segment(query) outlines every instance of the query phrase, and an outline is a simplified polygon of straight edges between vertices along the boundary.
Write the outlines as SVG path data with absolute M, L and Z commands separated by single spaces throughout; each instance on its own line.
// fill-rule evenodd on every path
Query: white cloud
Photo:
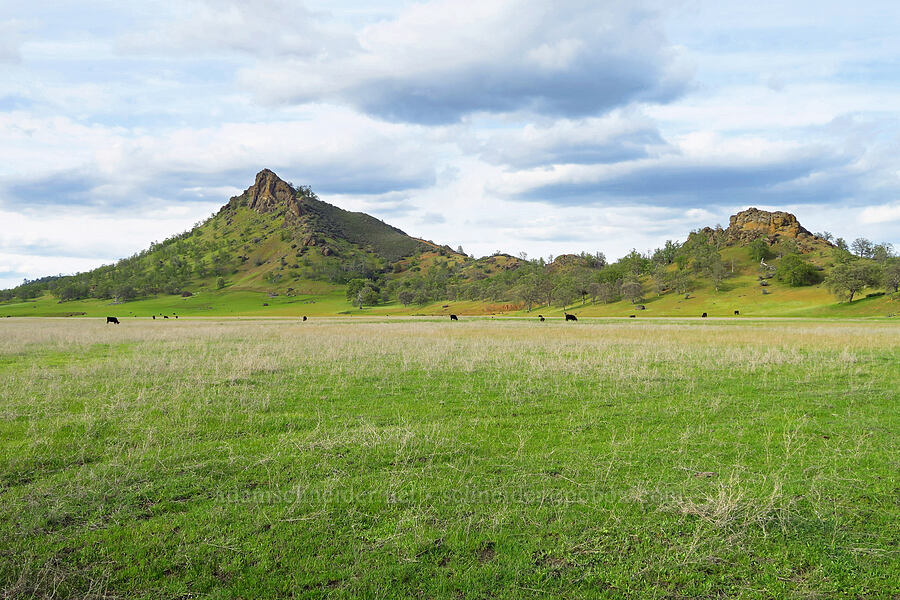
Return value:
M 325 53 L 345 53 L 353 44 L 353 39 L 345 30 L 326 23 L 324 14 L 311 12 L 300 3 L 286 0 L 182 0 L 165 5 L 168 10 L 157 16 L 147 29 L 128 33 L 117 38 L 117 48 L 124 53 L 174 54 L 199 53 L 215 56 L 225 51 L 269 57 L 303 56 L 315 57 Z
M 23 40 L 22 32 L 23 24 L 21 20 L 0 20 L 0 63 L 7 62 L 19 62 L 21 59 L 20 47 Z
M 859 219 L 861 223 L 868 224 L 879 224 L 900 221 L 900 203 L 865 207 L 860 214 Z
M 510 0 L 437 0 L 413 5 L 400 12 L 395 19 L 370 25 L 357 34 L 357 48 L 343 56 L 325 52 L 312 58 L 283 56 L 242 69 L 240 81 L 264 100 L 275 103 L 341 102 L 387 119 L 428 123 L 451 122 L 478 111 L 497 112 L 527 110 L 545 114 L 582 116 L 600 114 L 635 101 L 667 101 L 682 91 L 690 76 L 678 57 L 678 51 L 665 40 L 652 13 L 632 3 L 600 3 L 584 0 L 517 2 Z

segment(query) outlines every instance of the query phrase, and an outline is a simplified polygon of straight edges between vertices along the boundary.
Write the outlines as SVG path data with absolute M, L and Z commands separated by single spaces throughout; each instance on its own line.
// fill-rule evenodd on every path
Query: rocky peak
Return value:
M 754 208 L 749 208 L 730 217 L 729 227 L 725 231 L 725 238 L 728 244 L 745 244 L 759 238 L 765 238 L 770 243 L 774 243 L 783 238 L 793 238 L 797 240 L 803 250 L 816 244 L 829 244 L 826 241 L 814 235 L 801 225 L 795 215 L 782 211 L 771 212 Z
M 800 237 L 801 235 L 812 236 L 810 232 L 801 226 L 795 215 L 782 211 L 771 212 L 754 208 L 750 208 L 731 216 L 727 232 L 729 236 L 754 238 L 764 236 L 777 236 Z
M 294 192 L 292 188 L 272 171 L 268 169 L 264 169 L 256 175 L 255 183 L 246 190 L 241 196 L 247 200 L 247 207 L 261 213 L 267 213 L 293 203 L 294 197 Z

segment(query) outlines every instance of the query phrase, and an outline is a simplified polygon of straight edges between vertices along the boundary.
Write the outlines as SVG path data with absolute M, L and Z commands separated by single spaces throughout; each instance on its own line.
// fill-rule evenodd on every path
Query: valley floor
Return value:
M 900 592 L 898 474 L 900 418 L 900 326 L 895 320 L 584 319 L 578 323 L 513 319 L 380 319 L 184 319 L 163 323 L 133 318 L 116 327 L 97 319 L 1 319 L 0 333 L 0 597 L 256 598 L 447 597 L 459 598 L 636 597 L 896 597 Z

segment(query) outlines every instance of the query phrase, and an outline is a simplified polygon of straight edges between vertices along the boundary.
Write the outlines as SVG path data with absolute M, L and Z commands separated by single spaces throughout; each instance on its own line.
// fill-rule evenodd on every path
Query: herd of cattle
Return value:
M 576 322 L 578 319 L 574 314 L 564 313 L 565 321 L 571 321 Z M 118 325 L 120 323 L 117 317 L 106 317 L 106 324 L 112 323 Z M 458 321 L 459 319 L 456 314 L 449 314 L 450 321 Z M 538 315 L 539 321 L 543 322 L 547 319 L 542 315 Z M 704 311 L 700 318 L 707 318 L 708 314 Z M 736 316 L 740 315 L 740 310 L 734 310 L 734 315 Z M 161 315 L 163 319 L 169 319 L 169 315 Z M 302 321 L 307 321 L 307 316 L 302 316 Z M 636 318 L 636 315 L 632 314 L 628 318 Z M 153 315 L 151 319 L 156 320 L 156 315 Z M 173 314 L 174 319 L 178 319 L 177 315 Z

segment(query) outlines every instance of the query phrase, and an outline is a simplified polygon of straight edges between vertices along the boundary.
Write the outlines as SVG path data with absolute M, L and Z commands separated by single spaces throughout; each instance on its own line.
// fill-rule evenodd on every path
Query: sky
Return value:
M 633 248 L 646 252 L 701 226 L 728 225 L 728 216 L 746 207 L 791 211 L 812 231 L 900 245 L 900 7 L 896 1 L 568 0 L 206 0 L 31 2 L 0 0 L 0 288 L 17 285 L 25 278 L 82 271 L 125 257 L 200 222 L 250 184 L 263 167 L 345 209 L 365 211 L 412 234 L 480 256 L 499 251 L 535 257 L 598 250 L 615 259 Z

